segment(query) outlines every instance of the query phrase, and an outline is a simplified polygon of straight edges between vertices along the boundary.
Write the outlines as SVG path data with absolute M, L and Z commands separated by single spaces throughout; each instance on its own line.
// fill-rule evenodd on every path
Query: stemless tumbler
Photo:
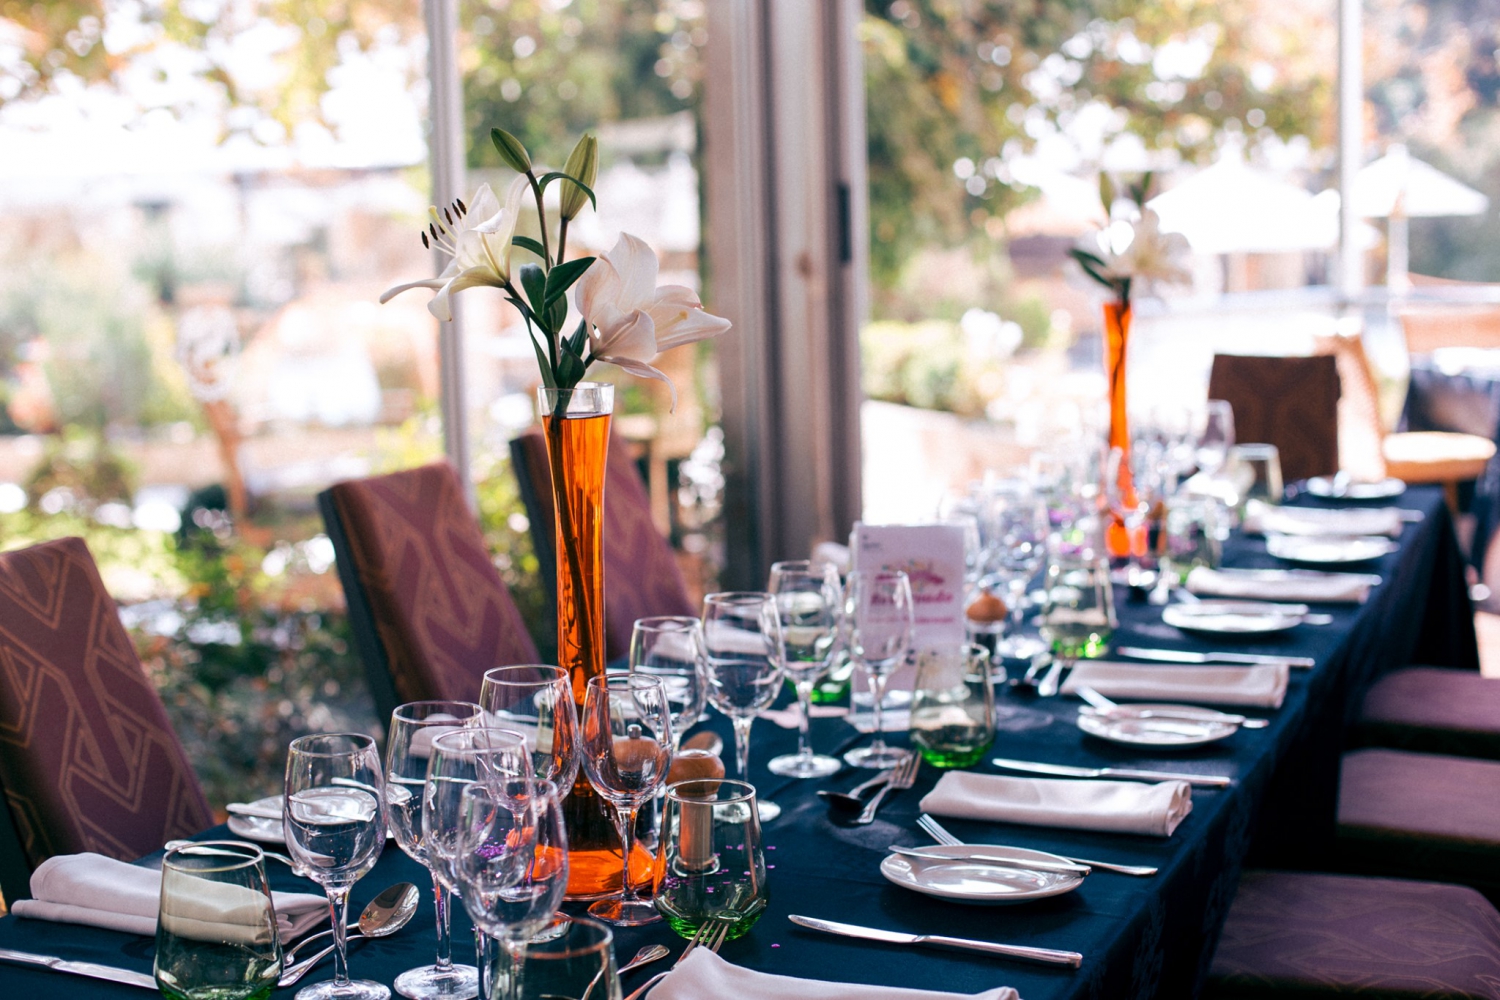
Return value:
M 988 652 L 978 645 L 964 644 L 925 650 L 918 656 L 918 667 L 910 713 L 910 738 L 925 760 L 939 768 L 968 767 L 978 763 L 993 742 L 995 734 L 995 709 Z
M 261 1000 L 270 996 L 282 971 L 282 951 L 275 914 L 259 847 L 240 842 L 202 842 L 168 850 L 163 862 L 154 972 L 161 993 L 172 1000 L 212 997 L 216 1000 Z
M 727 939 L 740 938 L 760 917 L 770 898 L 754 787 L 745 782 L 719 779 L 695 779 L 673 783 L 667 790 L 662 854 L 657 873 L 656 906 L 676 933 L 691 939 L 703 923 L 728 923 Z

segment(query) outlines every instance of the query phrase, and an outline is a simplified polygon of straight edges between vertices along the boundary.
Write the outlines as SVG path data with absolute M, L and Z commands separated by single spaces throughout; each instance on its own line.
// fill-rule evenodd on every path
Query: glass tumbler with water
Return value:
M 163 860 L 154 972 L 161 993 L 172 1000 L 261 1000 L 270 996 L 282 971 L 282 949 L 260 849 L 250 844 L 235 842 L 204 842 L 170 849 Z

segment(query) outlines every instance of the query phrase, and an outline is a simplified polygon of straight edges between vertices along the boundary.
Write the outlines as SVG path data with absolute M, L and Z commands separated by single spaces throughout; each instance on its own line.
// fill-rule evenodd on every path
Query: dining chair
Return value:
M 635 620 L 660 615 L 696 616 L 700 610 L 688 593 L 679 564 L 670 543 L 652 521 L 649 495 L 622 438 L 612 436 L 608 454 L 604 499 L 605 639 L 607 660 L 613 661 L 626 656 Z M 545 439 L 539 428 L 533 428 L 510 441 L 511 454 L 549 602 L 555 604 L 556 578 L 552 484 Z
M 422 700 L 477 700 L 484 672 L 496 666 L 540 661 L 523 619 L 485 546 L 479 522 L 467 505 L 458 475 L 446 461 L 404 471 L 338 483 L 319 494 L 318 503 L 333 547 L 357 646 L 380 718 L 387 718 L 399 703 Z
M 1289 483 L 1321 475 L 1330 475 L 1339 471 L 1338 407 L 1340 386 L 1336 362 L 1332 357 L 1279 357 L 1215 355 L 1210 373 L 1209 398 L 1228 401 L 1233 412 L 1237 442 L 1270 443 L 1277 447 L 1284 480 Z
M 0 554 L 0 779 L 6 806 L 0 814 L 0 887 L 8 901 L 29 897 L 29 873 L 44 860 L 58 854 L 92 852 L 127 861 L 160 849 L 167 840 L 193 835 L 214 823 L 204 793 L 82 538 L 64 538 Z
M 1463 757 L 1500 760 L 1500 678 L 1486 677 L 1472 670 L 1426 666 L 1410 666 L 1388 672 L 1373 684 L 1364 697 L 1355 732 L 1357 742 L 1368 745 Z
M 1231 905 L 1203 994 L 1205 1000 L 1263 1000 L 1274 997 L 1446 998 L 1500 998 L 1500 912 L 1478 892 L 1464 886 L 1384 878 L 1247 870 Z

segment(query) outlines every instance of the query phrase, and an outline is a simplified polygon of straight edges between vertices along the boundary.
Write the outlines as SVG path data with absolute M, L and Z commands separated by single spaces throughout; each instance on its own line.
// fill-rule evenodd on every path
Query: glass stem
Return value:
M 873 700 L 874 739 L 870 749 L 877 754 L 886 751 L 886 746 L 883 737 L 883 725 L 882 704 L 886 677 L 881 672 L 866 665 L 869 679 L 868 683 Z
M 491 1000 L 493 975 L 493 971 L 490 950 L 490 939 L 476 926 L 474 930 L 476 963 L 478 978 L 478 997 L 482 1000 Z
M 630 877 L 630 863 L 634 837 L 634 829 L 638 812 L 638 805 L 617 806 L 620 838 L 622 843 L 622 903 L 627 904 L 640 902 Z
M 813 680 L 798 680 L 796 684 L 796 692 L 798 697 L 800 709 L 800 715 L 797 757 L 805 759 L 811 758 L 813 754 L 810 744 L 810 715 L 811 701 L 814 684 Z
M 736 716 L 733 720 L 736 749 L 736 763 L 741 780 L 748 781 L 749 753 L 751 729 L 753 718 Z
M 435 969 L 441 972 L 452 971 L 450 923 L 450 897 L 434 874 L 433 879 L 433 890 L 436 914 L 437 946 Z
M 334 948 L 335 970 L 333 983 L 337 987 L 344 987 L 350 984 L 347 954 L 347 916 L 350 887 L 334 887 L 325 887 L 329 905 Z

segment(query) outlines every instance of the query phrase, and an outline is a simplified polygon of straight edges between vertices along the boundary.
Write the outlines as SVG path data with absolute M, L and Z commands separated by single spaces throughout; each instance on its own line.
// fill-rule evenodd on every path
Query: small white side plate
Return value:
M 978 905 L 1007 905 L 1047 898 L 1071 892 L 1082 884 L 1084 876 L 1072 873 L 1040 872 L 986 865 L 980 862 L 957 860 L 953 856 L 979 854 L 990 857 L 1066 864 L 1069 860 L 1049 853 L 1010 847 L 971 844 L 956 846 L 934 846 L 921 849 L 931 860 L 892 854 L 883 859 L 880 868 L 882 875 L 894 884 L 937 898 Z
M 1390 539 L 1366 536 L 1296 536 L 1272 535 L 1267 537 L 1267 551 L 1272 556 L 1294 562 L 1327 565 L 1339 565 L 1372 561 L 1397 550 L 1400 546 Z
M 1193 604 L 1169 605 L 1163 609 L 1162 622 L 1185 631 L 1219 635 L 1265 635 L 1290 630 L 1302 621 L 1307 611 L 1306 605 L 1281 605 L 1250 601 L 1201 601 Z
M 1312 495 L 1325 498 L 1362 500 L 1371 499 L 1386 499 L 1401 495 L 1406 489 L 1405 481 L 1394 478 L 1388 478 L 1374 482 L 1349 482 L 1342 493 L 1338 491 L 1331 477 L 1313 477 L 1307 481 L 1307 489 Z
M 281 844 L 285 843 L 281 820 L 237 815 L 231 815 L 227 823 L 229 830 L 237 836 L 262 843 Z M 272 809 L 281 808 L 283 803 L 283 796 L 275 795 L 253 801 L 250 805 Z
M 1223 721 L 1215 711 L 1177 704 L 1129 704 L 1107 713 L 1085 706 L 1080 708 L 1077 723 L 1079 729 L 1089 735 L 1118 744 L 1156 749 L 1188 749 L 1213 743 L 1232 735 L 1240 728 L 1237 724 Z M 1174 717 L 1142 717 L 1150 711 L 1169 713 Z

